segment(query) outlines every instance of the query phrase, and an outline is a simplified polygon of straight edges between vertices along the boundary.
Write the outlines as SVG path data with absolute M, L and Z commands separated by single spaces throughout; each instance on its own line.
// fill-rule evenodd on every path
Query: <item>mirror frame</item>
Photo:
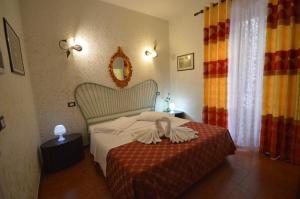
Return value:
M 109 69 L 110 75 L 111 77 L 118 87 L 123 88 L 127 86 L 129 81 L 130 81 L 132 74 L 132 67 L 131 63 L 129 59 L 124 53 L 121 47 L 118 47 L 118 49 L 116 53 L 111 57 L 109 65 Z M 124 67 L 128 67 L 129 73 L 127 78 L 123 80 L 121 80 L 117 79 L 114 73 L 113 68 L 113 63 L 116 58 L 117 58 L 119 57 L 123 58 L 124 62 Z

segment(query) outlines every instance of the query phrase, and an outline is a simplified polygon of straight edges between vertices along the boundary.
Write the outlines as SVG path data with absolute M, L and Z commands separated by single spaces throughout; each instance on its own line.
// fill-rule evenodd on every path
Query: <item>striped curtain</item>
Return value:
M 230 0 L 223 0 L 217 4 L 213 4 L 208 8 L 205 9 L 204 14 L 205 25 L 204 32 L 204 98 L 203 121 L 208 124 L 222 126 L 227 128 L 227 83 L 228 61 L 228 46 L 230 6 Z
M 289 161 L 296 164 L 300 164 L 300 0 L 269 0 L 268 6 L 267 29 L 267 38 L 265 58 L 264 75 L 263 102 L 263 113 L 261 135 L 261 141 L 260 150 L 261 152 L 270 154 L 271 158 L 278 158 Z

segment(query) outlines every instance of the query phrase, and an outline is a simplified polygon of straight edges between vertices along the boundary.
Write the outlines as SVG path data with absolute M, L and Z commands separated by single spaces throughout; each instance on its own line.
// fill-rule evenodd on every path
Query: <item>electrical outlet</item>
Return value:
M 72 101 L 73 102 L 69 102 L 67 103 L 68 107 L 75 107 L 76 106 L 76 102 Z
M 0 116 L 0 131 L 2 131 L 6 126 L 4 118 L 4 116 Z
M 160 94 L 160 92 L 156 92 L 156 95 L 159 96 Z

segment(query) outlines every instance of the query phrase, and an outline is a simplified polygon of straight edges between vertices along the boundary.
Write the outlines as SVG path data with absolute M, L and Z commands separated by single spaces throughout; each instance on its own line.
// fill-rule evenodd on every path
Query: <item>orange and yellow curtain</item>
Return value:
M 300 0 L 269 0 L 268 5 L 267 30 L 267 38 L 265 58 L 264 75 L 263 102 L 262 110 L 263 112 L 262 120 L 261 139 L 260 151 L 264 153 L 269 153 L 272 158 L 278 158 L 289 161 L 296 164 L 300 164 Z
M 227 83 L 228 61 L 228 40 L 229 32 L 230 0 L 224 0 L 216 4 L 211 4 L 210 7 L 205 9 L 204 14 L 205 27 L 204 30 L 204 98 L 203 121 L 208 124 L 221 126 L 226 127 L 227 125 Z

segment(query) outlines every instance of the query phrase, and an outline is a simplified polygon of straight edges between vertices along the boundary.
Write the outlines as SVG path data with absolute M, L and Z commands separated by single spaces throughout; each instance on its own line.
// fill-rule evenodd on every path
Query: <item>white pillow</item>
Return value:
M 155 122 L 157 119 L 161 119 L 163 117 L 169 117 L 171 116 L 167 113 L 163 112 L 142 112 L 137 118 L 138 121 L 151 121 Z
M 136 120 L 135 118 L 127 117 L 121 117 L 117 119 L 109 122 L 99 124 L 94 127 L 94 132 L 97 133 L 109 133 L 117 135 L 121 133 L 122 131 L 126 129 L 134 123 L 136 122 Z

